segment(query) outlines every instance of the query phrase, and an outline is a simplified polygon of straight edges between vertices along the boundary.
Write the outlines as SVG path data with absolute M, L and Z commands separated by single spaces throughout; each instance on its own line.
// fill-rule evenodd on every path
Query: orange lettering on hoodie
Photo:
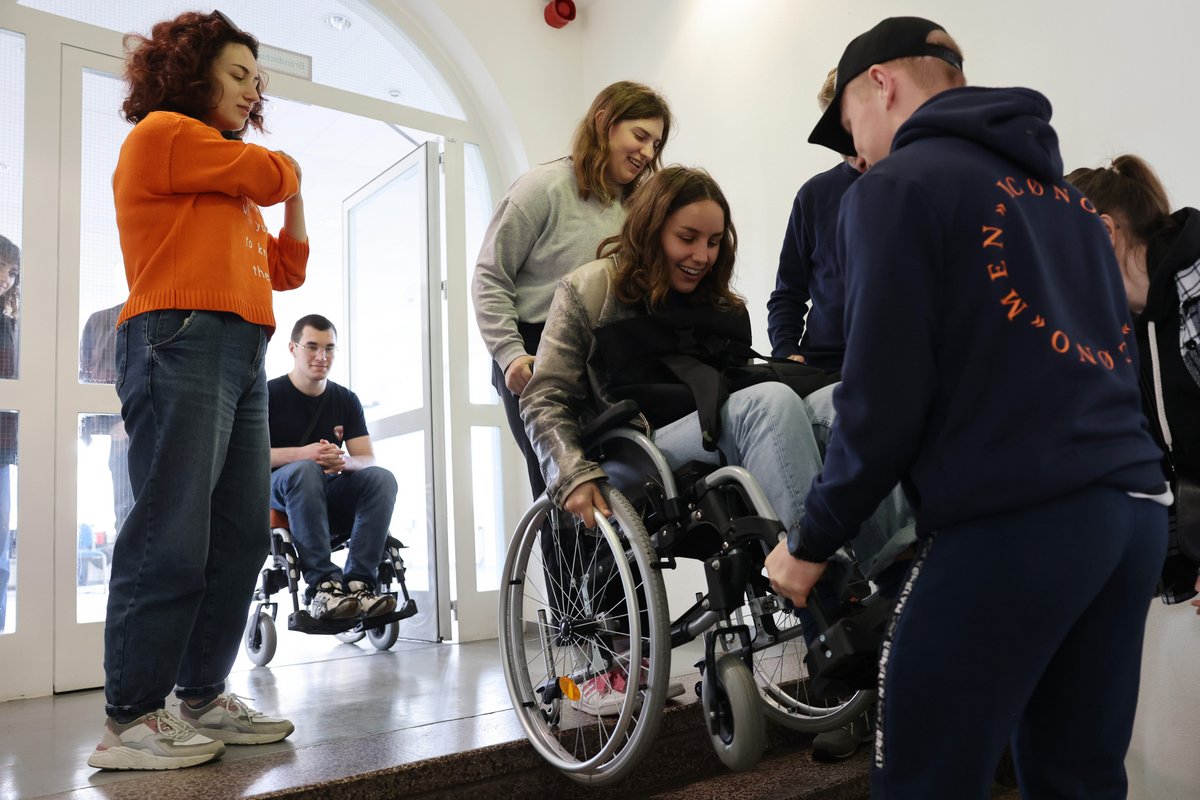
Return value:
M 1027 303 L 1021 299 L 1016 290 L 1010 290 L 1009 294 L 1000 300 L 1001 304 L 1009 307 L 1008 318 L 1011 321 L 1028 307 Z

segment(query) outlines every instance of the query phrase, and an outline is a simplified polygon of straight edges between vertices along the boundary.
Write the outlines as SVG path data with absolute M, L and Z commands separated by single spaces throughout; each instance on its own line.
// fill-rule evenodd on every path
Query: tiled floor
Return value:
M 352 645 L 339 643 L 331 637 L 310 637 L 283 631 L 275 660 L 266 668 L 254 668 L 242 655 L 229 680 L 229 690 L 253 699 L 254 706 L 290 717 L 298 730 L 284 743 L 255 747 L 230 747 L 226 760 L 248 758 L 453 720 L 472 719 L 500 714 L 512 717 L 495 641 L 456 645 L 399 641 L 391 651 L 378 652 L 365 641 Z M 89 691 L 1 704 L 0 713 L 0 798 L 29 798 L 147 776 L 137 773 L 100 773 L 85 764 L 99 736 L 104 717 L 102 691 Z M 479 746 L 473 742 L 446 741 L 445 747 Z
M 339 643 L 331 637 L 312 637 L 281 631 L 278 653 L 268 668 L 255 668 L 242 656 L 231 675 L 228 689 L 251 699 L 256 707 L 286 716 L 296 722 L 296 732 L 285 742 L 255 747 L 230 747 L 222 762 L 226 767 L 245 766 L 245 785 L 256 793 L 322 780 L 322 769 L 343 770 L 356 750 L 372 750 L 381 765 L 395 765 L 518 739 L 522 735 L 510 706 L 495 640 L 457 645 L 399 641 L 391 651 L 378 652 L 365 641 L 351 645 Z M 169 773 L 97 772 L 84 763 L 97 742 L 104 717 L 102 692 L 96 690 L 0 704 L 0 798 L 31 798 L 69 793 L 69 797 L 171 797 L 179 778 Z M 690 674 L 694 653 L 675 651 L 672 674 Z M 233 762 L 259 758 L 257 764 Z

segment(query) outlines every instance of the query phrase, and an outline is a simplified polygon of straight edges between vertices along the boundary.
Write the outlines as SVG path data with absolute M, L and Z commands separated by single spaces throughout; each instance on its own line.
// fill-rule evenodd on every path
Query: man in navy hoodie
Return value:
M 997 761 L 1010 737 L 1024 797 L 1125 797 L 1124 760 L 1135 710 L 1145 616 L 1165 550 L 1167 488 L 1139 404 L 1133 336 L 1118 268 L 1094 207 L 1065 181 L 1047 99 L 1028 89 L 965 88 L 958 47 L 939 25 L 919 18 L 891 18 L 849 43 L 839 63 L 835 99 L 809 141 L 865 157 L 870 168 L 843 197 L 837 251 L 845 271 L 847 348 L 836 405 L 836 432 L 807 500 L 805 521 L 766 560 L 775 589 L 801 606 L 831 556 L 899 480 L 916 514 L 920 544 L 881 653 L 872 796 L 892 798 L 986 798 Z

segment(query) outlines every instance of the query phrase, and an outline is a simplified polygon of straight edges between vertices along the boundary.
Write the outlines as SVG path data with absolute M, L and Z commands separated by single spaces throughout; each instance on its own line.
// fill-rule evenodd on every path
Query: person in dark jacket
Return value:
M 796 193 L 780 254 L 775 288 L 768 301 L 768 333 L 774 357 L 801 361 L 830 372 L 839 372 L 845 348 L 842 313 L 844 298 L 843 278 L 834 257 L 836 226 L 839 206 L 843 195 L 865 169 L 865 161 L 857 155 L 843 157 L 842 163 L 807 180 Z M 836 80 L 836 68 L 828 73 L 818 96 L 818 105 L 823 113 L 832 101 Z
M 1131 324 L 1113 252 L 1088 202 L 1065 181 L 1048 100 L 1032 90 L 966 88 L 960 49 L 940 25 L 921 18 L 889 18 L 849 43 L 839 63 L 836 95 L 809 141 L 866 157 L 869 169 L 845 195 L 840 212 L 837 253 L 846 275 L 846 356 L 837 393 L 837 430 L 806 500 L 802 526 L 766 560 L 769 577 L 779 592 L 801 606 L 832 555 L 899 480 L 916 514 L 920 543 L 881 651 L 880 700 L 872 775 L 873 797 L 987 799 L 997 763 L 1011 738 L 1022 796 L 1118 798 L 1126 794 L 1125 756 L 1133 724 L 1147 605 L 1165 551 L 1167 490 L 1140 404 Z
M 774 357 L 792 359 L 833 373 L 840 372 L 845 352 L 844 321 L 844 278 L 835 253 L 838 212 L 843 195 L 866 168 L 865 158 L 845 154 L 840 164 L 807 180 L 796 194 L 780 254 L 776 285 L 768 302 L 768 332 Z M 891 595 L 899 589 L 915 537 L 911 512 L 898 487 L 864 523 L 852 548 L 865 574 Z M 844 727 L 815 736 L 811 753 L 819 761 L 834 761 L 849 758 L 872 737 L 867 713 Z M 824 452 L 832 435 L 836 412 L 831 398 L 836 385 L 829 385 L 806 397 L 819 448 Z M 823 113 L 833 101 L 838 70 L 830 69 L 816 98 Z M 815 621 L 802 610 L 799 618 L 815 631 Z
M 1172 213 L 1164 187 L 1147 163 L 1135 155 L 1123 155 L 1113 159 L 1108 167 L 1074 169 L 1066 178 L 1092 201 L 1112 242 L 1121 271 L 1138 343 L 1143 405 L 1156 440 L 1165 453 L 1169 448 L 1175 471 L 1193 480 L 1200 480 L 1200 386 L 1189 371 L 1185 361 L 1198 347 L 1180 328 L 1188 306 L 1194 308 L 1200 300 L 1200 211 L 1187 207 Z M 1170 540 L 1158 592 L 1166 603 L 1181 602 L 1195 597 L 1200 588 L 1197 564 L 1179 552 L 1176 541 Z

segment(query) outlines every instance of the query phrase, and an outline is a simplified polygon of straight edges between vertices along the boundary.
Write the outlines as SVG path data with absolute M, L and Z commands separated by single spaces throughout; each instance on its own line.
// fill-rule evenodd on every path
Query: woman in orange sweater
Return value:
M 129 93 L 122 112 L 135 126 L 123 145 L 113 180 L 116 214 L 130 294 L 118 320 L 116 385 L 129 438 L 129 470 L 135 501 L 115 544 L 105 631 L 106 726 L 88 765 L 105 769 L 173 769 L 219 758 L 227 744 L 255 744 L 281 740 L 294 730 L 290 721 L 267 717 L 225 690 L 225 680 L 235 659 L 255 581 L 268 549 L 269 443 L 263 357 L 274 326 L 270 291 L 295 288 L 303 283 L 308 253 L 298 166 L 290 156 L 240 141 L 248 126 L 262 130 L 262 75 L 257 68 L 257 40 L 217 13 L 186 13 L 154 26 L 149 37 L 127 36 Z M 285 224 L 277 238 L 267 232 L 258 207 L 285 202 Z M 178 717 L 164 708 L 173 687 L 182 702 Z

